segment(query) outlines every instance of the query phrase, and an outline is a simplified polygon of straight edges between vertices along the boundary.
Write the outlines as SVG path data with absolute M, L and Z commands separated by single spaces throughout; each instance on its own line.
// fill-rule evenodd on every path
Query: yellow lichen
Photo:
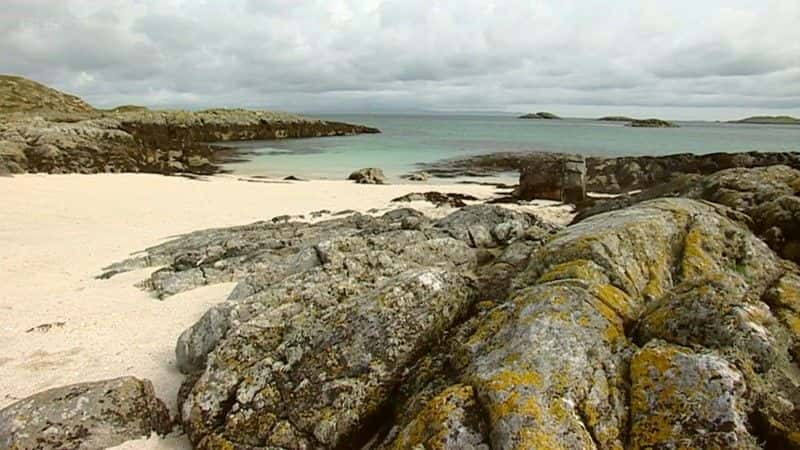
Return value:
M 682 275 L 685 280 L 700 277 L 712 271 L 715 265 L 714 259 L 708 254 L 705 248 L 706 237 L 701 229 L 693 228 L 687 235 L 684 242 L 684 250 L 682 264 Z
M 495 391 L 503 391 L 518 386 L 525 386 L 540 387 L 542 383 L 541 375 L 531 371 L 525 371 L 503 370 L 492 377 L 487 383 L 488 388 Z
M 633 449 L 645 448 L 675 439 L 675 419 L 681 416 L 683 403 L 677 400 L 675 387 L 661 384 L 656 377 L 665 376 L 667 371 L 675 368 L 673 363 L 674 359 L 680 352 L 677 348 L 670 346 L 654 348 L 645 348 L 636 355 L 631 364 L 632 393 L 631 398 L 632 430 Z
M 453 417 L 454 413 L 459 407 L 468 406 L 474 402 L 474 389 L 470 386 L 458 384 L 446 389 L 429 401 L 423 409 L 401 433 L 395 440 L 390 448 L 398 450 L 412 448 L 420 445 L 429 450 L 443 450 L 446 439 L 452 432 L 451 426 L 460 424 L 451 422 L 459 418 Z
M 596 269 L 591 261 L 583 259 L 579 259 L 559 264 L 550 268 L 548 272 L 541 276 L 537 282 L 543 283 L 560 280 L 571 279 L 579 279 L 589 282 L 602 283 L 607 281 L 607 277 L 601 272 Z
M 539 450 L 559 450 L 567 448 L 555 438 L 552 432 L 538 428 L 531 428 L 533 427 L 520 430 L 520 441 L 515 448 L 517 450 L 530 450 L 534 449 Z
M 593 290 L 593 294 L 606 305 L 614 311 L 615 315 L 624 320 L 631 320 L 634 316 L 634 308 L 632 300 L 625 292 L 610 284 L 600 284 Z
M 506 309 L 496 308 L 489 313 L 483 320 L 477 329 L 467 341 L 467 345 L 472 346 L 478 345 L 484 342 L 496 334 L 507 318 L 509 313 Z

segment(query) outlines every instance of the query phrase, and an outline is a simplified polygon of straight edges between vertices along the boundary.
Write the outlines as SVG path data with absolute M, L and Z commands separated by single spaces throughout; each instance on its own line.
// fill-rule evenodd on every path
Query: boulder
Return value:
M 352 180 L 360 184 L 384 184 L 386 180 L 385 176 L 382 170 L 378 168 L 364 168 L 353 172 L 349 175 L 348 180 Z
M 51 389 L 21 400 L 0 411 L 0 448 L 19 450 L 103 449 L 121 444 L 126 441 L 148 436 L 152 433 L 166 434 L 172 430 L 172 424 L 167 408 L 155 395 L 151 381 L 129 377 L 74 385 Z
M 553 155 L 548 158 L 538 158 L 535 164 L 522 167 L 520 171 L 520 185 L 514 192 L 515 198 L 525 200 L 540 199 L 560 201 L 571 203 L 578 203 L 584 201 L 586 194 L 586 163 L 584 157 L 577 155 Z

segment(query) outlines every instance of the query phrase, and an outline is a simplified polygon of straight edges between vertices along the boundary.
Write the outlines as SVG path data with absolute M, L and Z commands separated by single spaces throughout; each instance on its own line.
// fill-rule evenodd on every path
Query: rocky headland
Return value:
M 234 291 L 182 334 L 176 344 L 177 365 L 187 378 L 178 396 L 179 422 L 197 449 L 401 449 L 424 448 L 463 449 L 570 448 L 609 449 L 679 448 L 800 448 L 800 269 L 793 261 L 800 218 L 795 207 L 800 193 L 800 171 L 784 166 L 727 170 L 688 181 L 678 197 L 645 198 L 583 216 L 566 228 L 549 225 L 533 215 L 493 205 L 468 205 L 436 221 L 408 208 L 376 216 L 356 214 L 315 223 L 269 222 L 190 233 L 107 268 L 104 278 L 144 267 L 160 267 L 141 285 L 162 299 L 209 284 L 236 280 Z M 26 448 L 32 436 L 47 436 L 45 448 L 56 448 L 60 438 L 77 448 L 87 448 L 120 420 L 114 409 L 96 409 L 101 384 L 63 388 L 76 395 L 51 403 L 58 390 L 23 400 L 0 411 L 0 430 L 14 430 L 5 438 L 12 448 Z M 135 434 L 164 430 L 163 408 L 149 398 L 129 415 Z M 56 425 L 42 431 L 44 417 L 60 417 L 62 407 L 96 411 L 77 434 Z M 775 246 L 779 230 L 783 247 Z
M 221 171 L 219 164 L 237 157 L 237 150 L 213 144 L 217 142 L 349 135 L 363 133 L 378 133 L 376 129 L 358 125 L 311 119 L 284 113 L 235 109 L 214 109 L 202 111 L 153 111 L 143 107 L 125 106 L 109 110 L 97 110 L 78 98 L 19 77 L 0 76 L 0 157 L 0 173 L 44 172 L 51 173 L 143 172 L 168 174 L 182 172 L 197 174 L 209 174 Z

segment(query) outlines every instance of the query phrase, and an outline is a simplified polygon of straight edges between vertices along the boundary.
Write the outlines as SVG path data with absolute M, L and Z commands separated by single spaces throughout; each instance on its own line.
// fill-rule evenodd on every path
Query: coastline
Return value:
M 359 185 L 347 181 L 249 182 L 235 176 L 219 175 L 198 180 L 147 174 L 40 175 L 26 174 L 0 179 L 4 202 L 0 220 L 5 225 L 0 232 L 0 282 L 4 287 L 0 308 L 5 319 L 0 330 L 0 377 L 5 381 L 0 388 L 0 408 L 42 390 L 67 384 L 131 375 L 152 380 L 158 396 L 166 401 L 174 414 L 176 393 L 183 377 L 175 367 L 174 345 L 179 334 L 198 319 L 212 305 L 226 299 L 234 283 L 212 285 L 160 301 L 134 286 L 154 270 L 144 269 L 103 280 L 94 279 L 104 267 L 135 252 L 184 233 L 202 229 L 245 224 L 282 215 L 297 215 L 325 209 L 332 211 L 378 209 L 377 214 L 396 208 L 412 207 L 429 214 L 443 215 L 453 209 L 435 207 L 427 202 L 389 203 L 391 199 L 409 193 L 431 190 L 469 194 L 485 200 L 497 192 L 493 186 L 446 184 Z M 565 223 L 572 217 L 567 207 L 541 201 L 528 208 L 547 218 Z M 124 448 L 188 448 L 184 437 L 169 436 L 166 440 L 131 441 Z M 50 323 L 48 331 L 35 328 Z

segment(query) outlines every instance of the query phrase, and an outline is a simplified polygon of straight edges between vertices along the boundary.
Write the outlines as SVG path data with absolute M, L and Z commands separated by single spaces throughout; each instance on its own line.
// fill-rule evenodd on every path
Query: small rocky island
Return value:
M 559 120 L 562 118 L 552 113 L 546 112 L 538 112 L 536 113 L 530 113 L 522 115 L 517 118 L 522 119 L 534 119 L 555 120 Z
M 647 128 L 678 128 L 679 126 L 675 123 L 659 119 L 652 118 L 648 119 L 635 119 L 629 122 L 628 126 L 632 127 Z
M 638 119 L 625 116 L 606 116 L 596 119 L 597 121 L 612 122 L 625 122 L 627 126 L 641 128 L 676 128 L 680 126 L 672 122 L 654 118 L 646 119 Z
M 22 77 L 2 75 L 0 79 L 0 173 L 42 172 L 55 173 L 142 172 L 166 174 L 185 172 L 197 174 L 211 174 L 221 171 L 220 164 L 237 155 L 235 150 L 212 144 L 212 142 L 352 135 L 363 133 L 378 133 L 377 129 L 359 125 L 311 119 L 291 114 L 237 109 L 214 109 L 202 111 L 155 111 L 136 106 L 124 106 L 108 110 L 96 109 L 77 97 L 63 93 Z

